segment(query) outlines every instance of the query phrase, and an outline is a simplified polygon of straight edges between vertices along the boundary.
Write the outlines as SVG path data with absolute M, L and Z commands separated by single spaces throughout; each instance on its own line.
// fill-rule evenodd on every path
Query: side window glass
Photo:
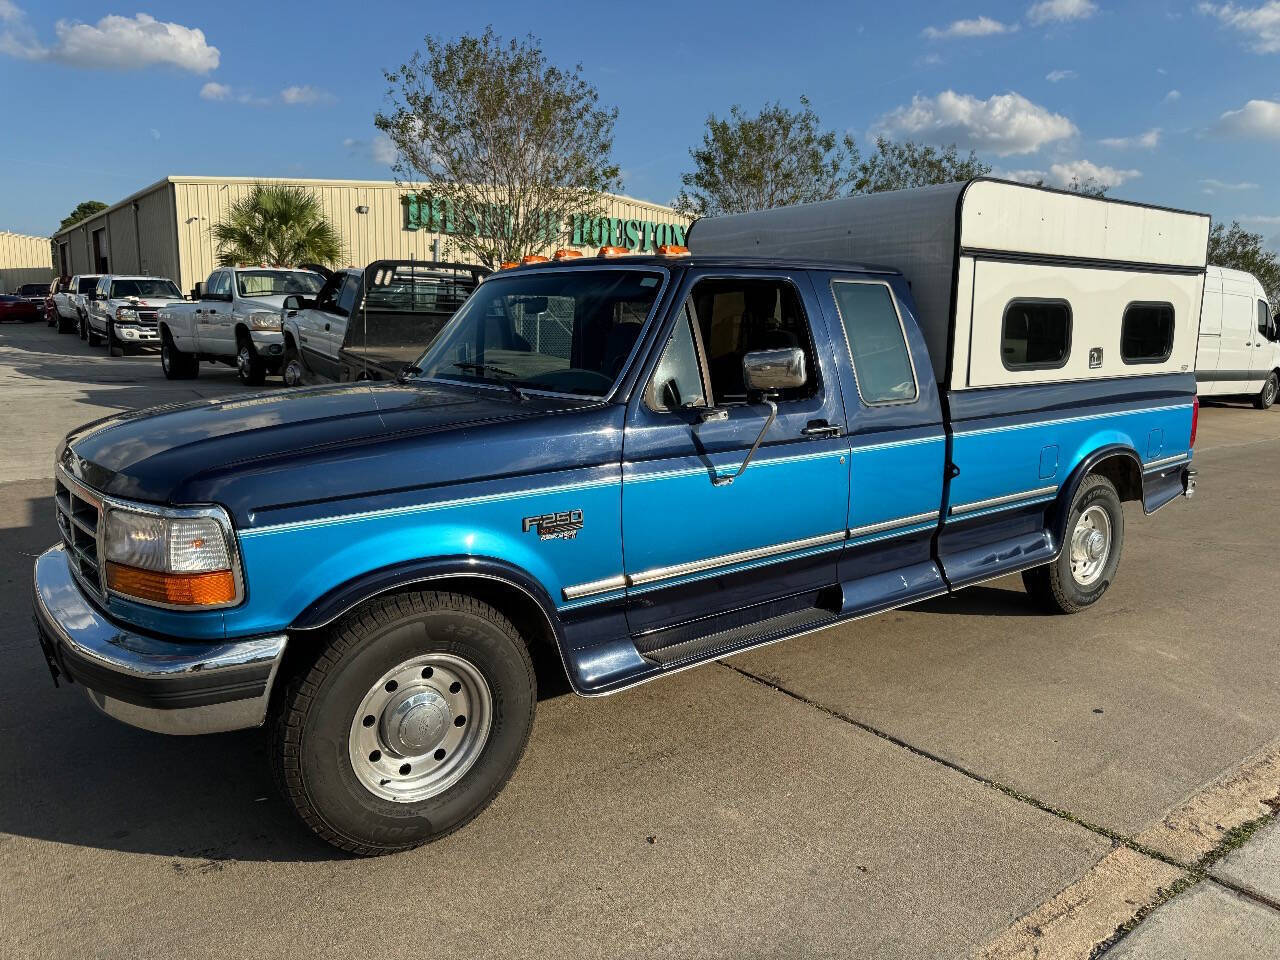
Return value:
M 918 398 L 918 388 L 903 329 L 892 292 L 885 283 L 836 281 L 831 286 L 853 360 L 856 383 L 862 401 L 867 404 L 911 402 Z
M 1172 352 L 1174 329 L 1174 307 L 1168 303 L 1137 303 L 1128 305 L 1123 316 L 1121 338 L 1121 357 L 1126 364 L 1143 363 L 1161 363 L 1167 360 Z
M 646 394 L 646 404 L 654 411 L 667 411 L 706 405 L 702 375 L 693 333 L 692 319 L 686 306 L 658 363 Z
M 332 311 L 336 305 L 337 296 L 346 278 L 346 274 L 338 273 L 328 279 L 316 297 L 315 302 L 316 308 L 323 310 Z
M 337 306 L 339 311 L 349 316 L 353 311 L 358 289 L 361 281 L 357 276 L 348 275 L 338 299 Z
M 1262 334 L 1269 340 L 1276 340 L 1276 332 L 1268 303 L 1262 300 L 1258 300 L 1258 330 Z
M 713 404 L 743 403 L 747 399 L 743 373 L 743 359 L 746 354 L 757 351 L 798 347 L 804 351 L 808 381 L 804 386 L 781 391 L 780 402 L 792 401 L 815 395 L 818 390 L 819 373 L 809 325 L 796 290 L 790 282 L 779 279 L 709 279 L 698 281 L 691 294 L 708 369 Z
M 229 274 L 225 271 L 219 271 L 214 274 L 209 284 L 209 292 L 217 296 L 221 296 L 229 293 Z
M 1002 324 L 1001 359 L 1006 369 L 1055 369 L 1065 365 L 1070 351 L 1072 316 L 1069 304 L 1063 300 L 1013 300 L 1006 307 Z

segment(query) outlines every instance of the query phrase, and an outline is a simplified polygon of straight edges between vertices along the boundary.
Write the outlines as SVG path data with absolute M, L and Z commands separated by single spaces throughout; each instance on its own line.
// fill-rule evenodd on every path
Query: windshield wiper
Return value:
M 503 368 L 490 364 L 463 361 L 452 363 L 453 366 L 461 369 L 492 373 L 498 376 L 498 382 L 511 391 L 517 400 L 523 401 L 525 396 L 511 379 L 518 377 L 518 375 Z

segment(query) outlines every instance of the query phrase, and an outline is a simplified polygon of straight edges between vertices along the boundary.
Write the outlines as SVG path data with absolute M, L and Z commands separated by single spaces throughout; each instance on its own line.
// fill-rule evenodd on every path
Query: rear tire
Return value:
M 166 328 L 162 335 L 161 354 L 161 364 L 165 377 L 170 380 L 194 379 L 199 375 L 199 358 L 192 354 L 178 350 L 173 344 L 171 336 Z
M 291 340 L 286 342 L 284 354 L 280 370 L 280 374 L 286 386 L 293 387 L 305 385 L 305 369 L 298 351 Z
M 1069 513 L 1065 538 L 1059 556 L 1050 564 L 1025 571 L 1022 576 L 1026 590 L 1046 612 L 1068 614 L 1077 613 L 1096 603 L 1112 584 L 1117 570 L 1123 545 L 1124 521 L 1121 502 L 1112 481 L 1093 473 L 1085 478 L 1076 494 Z
M 87 321 L 83 313 L 77 312 L 77 331 L 80 339 L 83 341 L 87 340 L 87 334 L 88 326 Z
M 56 329 L 59 334 L 64 334 L 76 332 L 76 328 L 71 321 L 66 318 L 59 312 L 56 316 Z
M 313 832 L 337 848 L 366 857 L 406 850 L 440 838 L 467 824 L 492 801 L 513 772 L 526 747 L 536 704 L 536 680 L 528 649 L 512 623 L 494 608 L 464 594 L 416 592 L 377 599 L 344 618 L 273 700 L 271 722 L 273 771 L 283 795 Z
M 1254 399 L 1254 406 L 1260 410 L 1267 410 L 1274 404 L 1280 389 L 1280 380 L 1274 370 L 1269 376 L 1260 392 Z

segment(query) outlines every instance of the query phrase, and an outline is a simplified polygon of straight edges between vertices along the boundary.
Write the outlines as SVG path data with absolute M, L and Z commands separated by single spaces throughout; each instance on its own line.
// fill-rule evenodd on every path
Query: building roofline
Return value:
M 189 184 L 251 184 L 255 183 L 284 184 L 317 187 L 333 186 L 338 187 L 358 187 L 411 189 L 411 185 L 391 180 L 323 179 L 317 178 L 283 177 L 170 175 L 138 190 L 95 214 L 61 230 L 52 233 L 49 240 L 62 238 L 64 234 L 88 225 L 94 221 L 108 216 L 113 212 L 166 185 Z M 675 213 L 672 207 L 622 194 L 610 193 L 605 195 L 611 199 L 626 202 L 664 212 Z

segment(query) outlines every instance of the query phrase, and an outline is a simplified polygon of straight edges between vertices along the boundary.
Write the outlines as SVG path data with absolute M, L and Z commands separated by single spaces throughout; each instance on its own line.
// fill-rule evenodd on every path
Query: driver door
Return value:
M 664 349 L 646 384 L 630 401 L 624 441 L 622 506 L 628 625 L 642 654 L 830 601 L 844 539 L 849 491 L 844 409 L 824 318 L 806 274 L 746 271 L 734 277 L 695 272 L 686 282 L 674 318 L 668 318 Z M 799 346 L 805 354 L 807 383 L 779 394 L 777 418 L 761 438 L 768 408 L 747 398 L 743 384 L 742 357 L 751 351 Z M 728 483 L 713 482 L 736 472 L 758 436 L 762 442 L 744 472 Z

